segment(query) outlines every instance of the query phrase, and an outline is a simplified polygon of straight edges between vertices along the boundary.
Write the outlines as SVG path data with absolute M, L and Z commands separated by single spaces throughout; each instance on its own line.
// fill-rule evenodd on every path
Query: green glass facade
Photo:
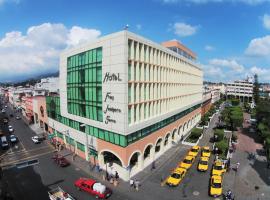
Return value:
M 103 122 L 102 101 L 102 48 L 100 47 L 95 49 L 94 49 L 71 56 L 67 58 L 67 97 L 68 113 L 76 115 L 98 121 Z
M 112 132 L 102 129 L 87 125 L 82 129 L 80 126 L 82 123 L 76 121 L 72 119 L 71 119 L 61 116 L 60 109 L 60 98 L 57 96 L 47 96 L 46 99 L 46 104 L 48 117 L 53 119 L 70 127 L 76 130 L 83 132 L 87 134 L 106 141 L 120 146 L 125 147 L 127 146 L 127 139 L 125 136 Z M 74 141 L 72 138 L 69 138 L 73 146 Z M 69 144 L 68 140 L 67 141 Z

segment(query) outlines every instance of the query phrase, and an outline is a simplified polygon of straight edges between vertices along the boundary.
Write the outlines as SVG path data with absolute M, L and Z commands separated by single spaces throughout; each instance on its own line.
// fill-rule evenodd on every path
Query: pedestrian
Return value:
M 237 151 L 236 150 L 236 147 L 235 143 L 232 143 L 233 152 Z
M 109 174 L 106 170 L 106 174 L 105 178 L 108 182 L 109 178 Z
M 117 171 L 115 173 L 115 179 L 118 180 L 119 179 L 119 175 Z
M 134 180 L 132 179 L 130 179 L 129 184 L 130 182 L 130 187 L 133 187 L 134 185 Z
M 139 180 L 135 180 L 135 183 L 134 183 L 136 191 L 140 191 L 139 190 L 140 183 Z
M 268 161 L 267 164 L 267 168 L 270 169 L 270 161 Z
M 215 147 L 215 154 L 218 154 L 218 147 Z
M 151 171 L 155 169 L 156 168 L 155 165 L 155 161 L 153 161 L 151 167 Z
M 218 154 L 216 154 L 215 156 L 215 160 L 216 162 L 219 158 Z
M 236 164 L 235 171 L 237 172 L 240 165 L 240 163 L 238 161 Z
M 230 169 L 230 161 L 231 163 L 230 159 L 230 157 L 227 162 L 227 170 L 229 173 Z

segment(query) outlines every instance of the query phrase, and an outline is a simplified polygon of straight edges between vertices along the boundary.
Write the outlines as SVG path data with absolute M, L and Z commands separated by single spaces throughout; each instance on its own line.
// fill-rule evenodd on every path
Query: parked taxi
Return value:
M 218 160 L 216 161 L 215 162 L 213 166 L 212 173 L 212 175 L 220 175 L 218 176 L 224 175 L 222 174 L 226 171 L 223 167 L 223 165 L 222 161 Z
M 195 157 L 188 155 L 184 158 L 184 159 L 179 165 L 180 168 L 185 168 L 187 170 L 190 168 L 195 160 Z
M 208 166 L 209 158 L 207 157 L 201 157 L 198 163 L 198 165 L 197 170 L 200 171 L 204 172 L 208 170 Z
M 200 154 L 204 157 L 208 157 L 209 158 L 211 154 L 210 148 L 207 146 L 206 146 L 202 148 L 202 154 Z
M 193 146 L 190 150 L 188 154 L 189 155 L 195 157 L 198 155 L 200 148 L 200 147 L 196 145 L 197 146 Z
M 172 187 L 174 186 L 178 186 L 184 177 L 186 173 L 186 169 L 184 168 L 176 168 L 167 180 L 166 183 L 167 185 Z
M 222 177 L 218 175 L 213 175 L 210 180 L 210 185 L 209 192 L 210 196 L 213 196 L 215 198 L 221 195 L 222 195 Z

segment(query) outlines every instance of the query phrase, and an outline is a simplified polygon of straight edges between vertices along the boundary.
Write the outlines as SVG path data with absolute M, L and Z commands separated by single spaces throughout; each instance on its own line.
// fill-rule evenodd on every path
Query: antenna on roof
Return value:
M 124 28 L 124 30 L 128 30 L 129 26 L 127 23 Z

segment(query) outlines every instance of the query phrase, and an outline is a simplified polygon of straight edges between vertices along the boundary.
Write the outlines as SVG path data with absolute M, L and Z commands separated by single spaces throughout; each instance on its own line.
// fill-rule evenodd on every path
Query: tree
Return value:
M 254 76 L 254 81 L 253 94 L 253 98 L 256 105 L 258 104 L 260 99 L 259 98 L 259 89 L 258 76 L 256 73 Z

